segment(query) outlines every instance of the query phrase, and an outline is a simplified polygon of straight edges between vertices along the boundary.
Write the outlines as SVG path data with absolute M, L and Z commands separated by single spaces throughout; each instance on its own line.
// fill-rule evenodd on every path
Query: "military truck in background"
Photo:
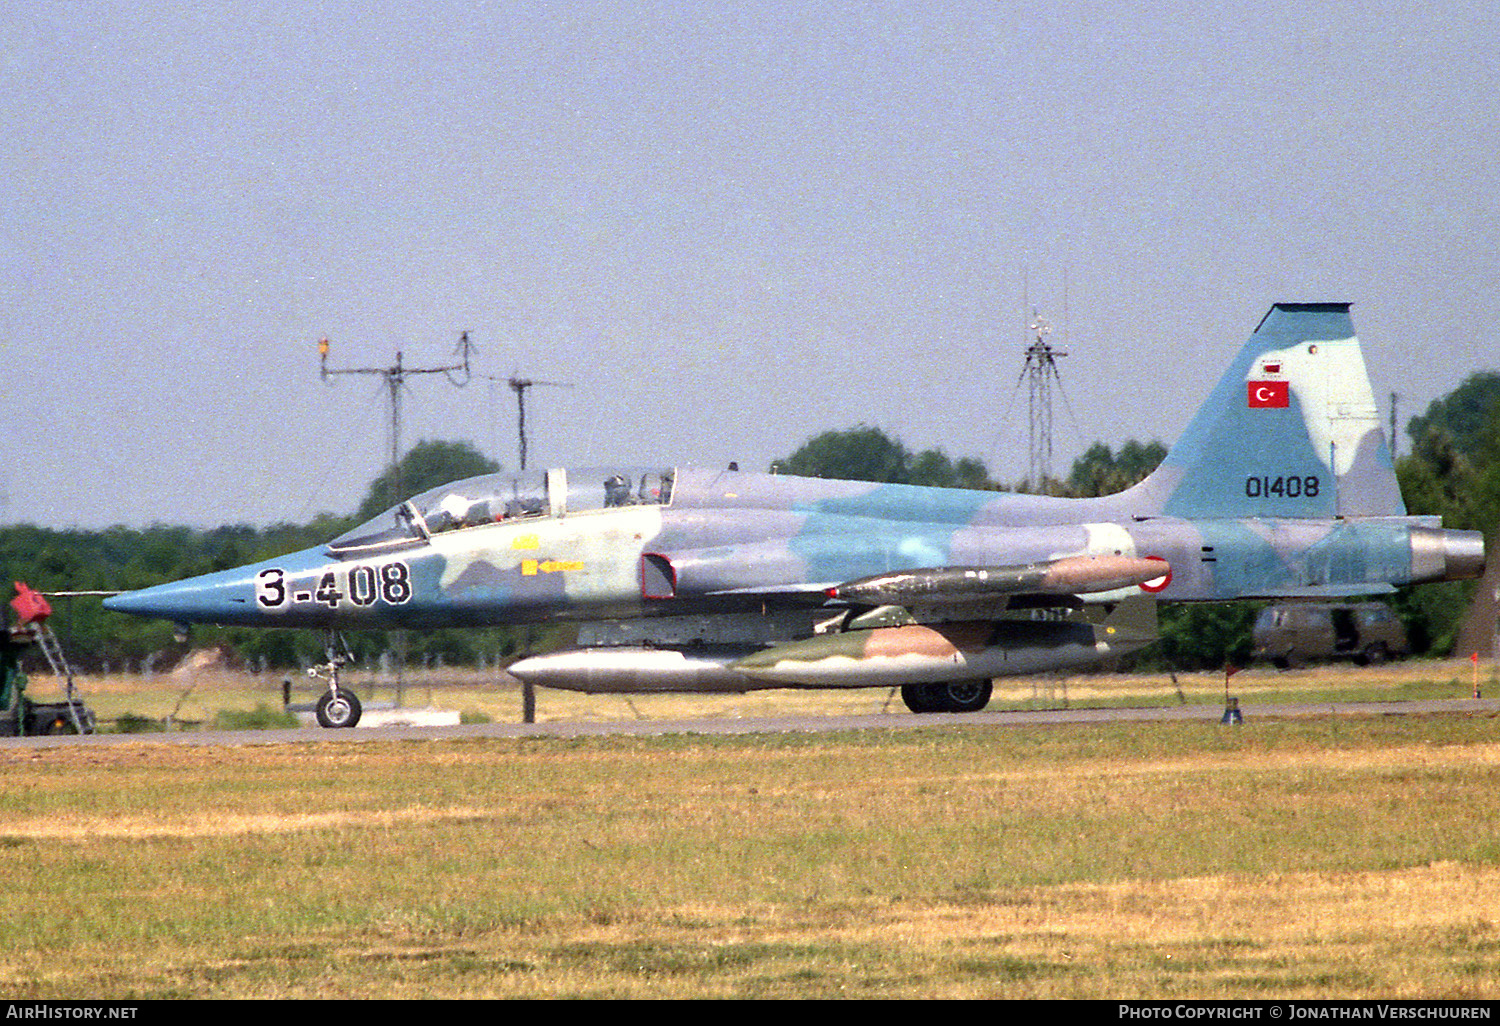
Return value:
M 1409 654 L 1408 640 L 1400 620 L 1388 605 L 1378 602 L 1348 603 L 1290 602 L 1269 606 L 1260 612 L 1253 629 L 1254 657 L 1271 661 L 1278 668 L 1293 667 L 1309 661 L 1349 659 L 1358 665 L 1369 665 Z

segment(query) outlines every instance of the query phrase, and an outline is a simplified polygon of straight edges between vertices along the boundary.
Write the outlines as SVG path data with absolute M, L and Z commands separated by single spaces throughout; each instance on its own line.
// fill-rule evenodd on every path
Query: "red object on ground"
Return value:
M 15 610 L 20 624 L 41 623 L 52 614 L 52 609 L 45 597 L 22 582 L 15 582 L 16 596 L 9 604 Z

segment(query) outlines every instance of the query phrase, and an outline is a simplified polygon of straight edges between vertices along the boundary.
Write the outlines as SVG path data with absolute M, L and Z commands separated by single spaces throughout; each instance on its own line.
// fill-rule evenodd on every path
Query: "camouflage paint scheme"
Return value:
M 555 470 L 533 477 L 493 474 L 437 488 L 326 545 L 262 563 L 117 596 L 106 607 L 175 621 L 319 628 L 474 626 L 567 620 L 585 622 L 578 650 L 523 659 L 511 671 L 535 683 L 592 690 L 738 690 L 770 686 L 930 686 L 1079 663 L 1139 647 L 1154 637 L 1154 602 L 1377 594 L 1405 584 L 1479 575 L 1485 558 L 1479 534 L 1443 530 L 1436 518 L 1407 518 L 1347 304 L 1277 304 L 1266 316 L 1160 467 L 1139 485 L 1110 497 L 1078 499 L 814 479 L 698 468 Z

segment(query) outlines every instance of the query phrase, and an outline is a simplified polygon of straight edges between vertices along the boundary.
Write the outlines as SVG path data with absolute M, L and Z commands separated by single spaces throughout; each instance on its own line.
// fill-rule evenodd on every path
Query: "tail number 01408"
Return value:
M 1320 490 L 1320 480 L 1315 474 L 1303 477 L 1295 476 L 1252 476 L 1245 479 L 1245 495 L 1250 498 L 1311 498 L 1318 497 Z
M 409 566 L 406 562 L 396 561 L 379 565 L 355 565 L 346 570 L 326 571 L 318 578 L 314 587 L 310 578 L 304 588 L 292 588 L 287 581 L 285 571 L 279 568 L 269 568 L 260 572 L 256 579 L 256 602 L 263 609 L 275 609 L 307 603 L 318 603 L 334 609 L 345 599 L 357 607 L 369 606 L 380 600 L 390 605 L 401 605 L 410 601 L 413 594 Z

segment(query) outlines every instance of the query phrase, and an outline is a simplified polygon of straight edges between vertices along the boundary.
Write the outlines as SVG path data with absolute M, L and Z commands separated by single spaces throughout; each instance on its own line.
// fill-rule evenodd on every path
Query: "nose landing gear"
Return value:
M 340 635 L 331 631 L 325 651 L 328 662 L 307 669 L 308 675 L 328 680 L 329 689 L 317 702 L 315 713 L 318 724 L 325 728 L 354 728 L 358 723 L 362 713 L 362 707 L 356 695 L 350 690 L 342 688 L 339 683 L 339 671 L 344 664 L 353 658 Z

